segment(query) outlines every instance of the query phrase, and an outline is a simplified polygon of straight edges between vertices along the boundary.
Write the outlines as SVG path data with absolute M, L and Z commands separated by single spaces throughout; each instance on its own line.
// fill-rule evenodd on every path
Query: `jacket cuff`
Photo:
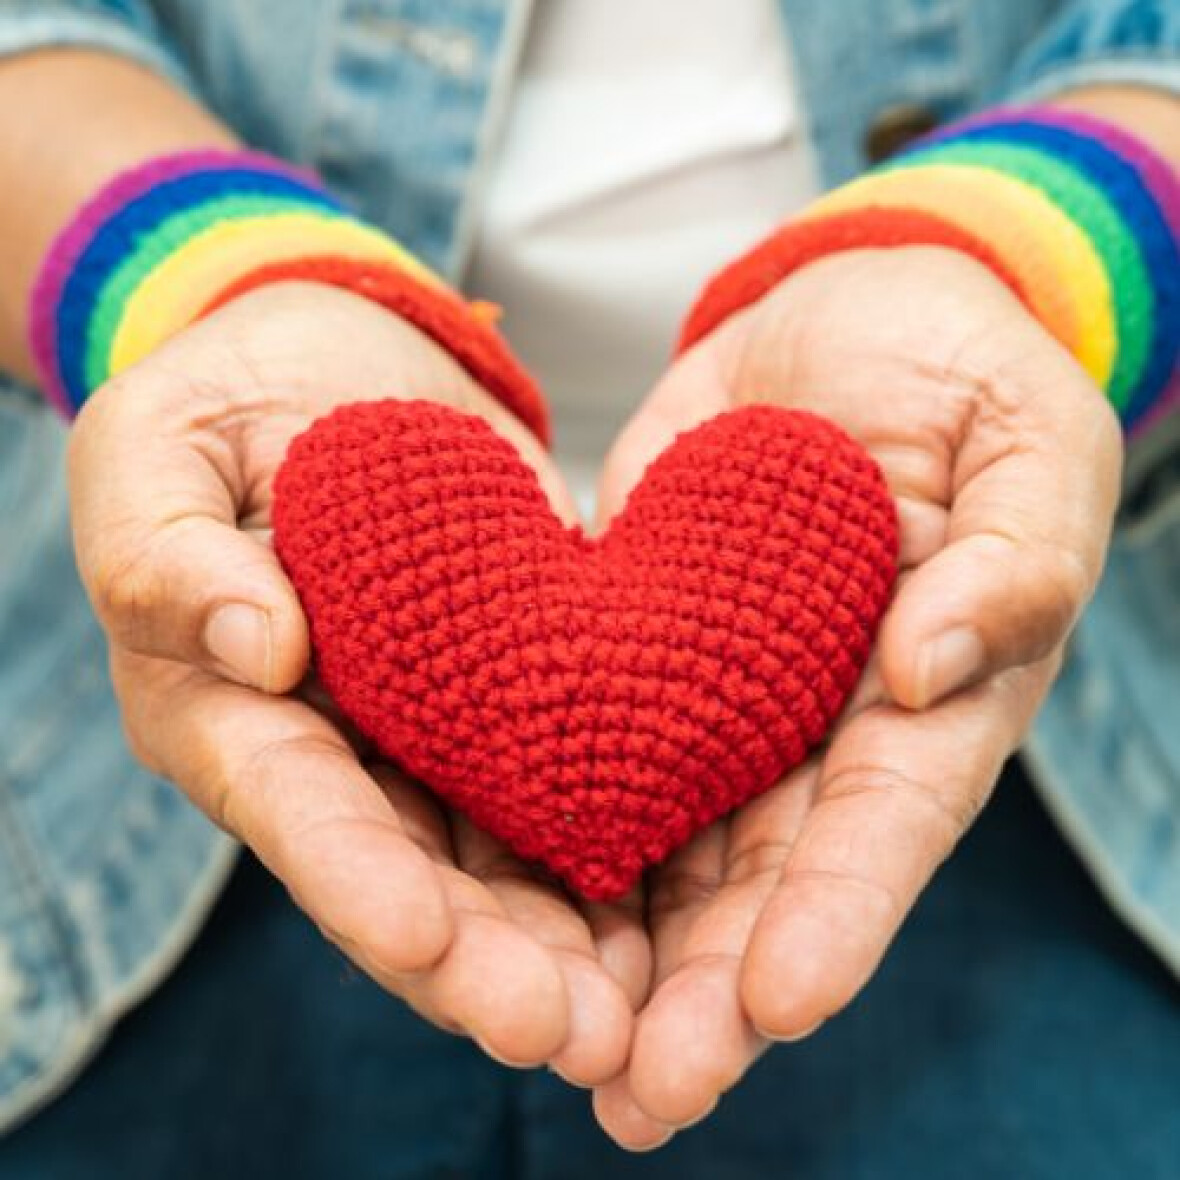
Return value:
M 1023 105 L 1045 102 L 1072 90 L 1103 85 L 1138 86 L 1161 91 L 1180 97 L 1180 47 L 1174 50 L 1153 52 L 1138 50 L 1133 55 L 1110 53 L 1014 78 L 1004 101 Z
M 162 38 L 114 14 L 91 9 L 83 10 L 76 5 L 43 0 L 34 3 L 19 0 L 15 3 L 0 3 L 0 59 L 34 51 L 61 48 L 90 49 L 107 52 L 129 59 L 161 75 L 190 93 L 196 93 L 194 81 L 177 56 L 167 47 Z

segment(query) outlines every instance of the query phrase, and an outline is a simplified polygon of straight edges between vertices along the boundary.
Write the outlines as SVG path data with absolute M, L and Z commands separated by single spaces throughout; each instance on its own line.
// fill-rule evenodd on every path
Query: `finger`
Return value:
M 898 516 L 899 538 L 898 569 L 903 573 L 914 569 L 927 561 L 945 546 L 948 521 L 948 513 L 944 506 L 894 492 L 894 498 Z
M 764 1044 L 741 1006 L 739 980 L 743 952 L 760 907 L 774 882 L 751 878 L 724 888 L 698 918 L 698 928 L 685 942 L 684 955 L 656 989 L 638 1020 L 627 1075 L 631 1095 L 642 1111 L 657 1122 L 680 1128 L 706 1118 L 723 1093 L 736 1084 Z
M 298 600 L 269 544 L 238 529 L 239 523 L 268 524 L 271 479 L 293 436 L 338 403 L 361 399 L 430 397 L 484 417 L 518 449 L 565 520 L 576 519 L 571 499 L 548 455 L 523 425 L 484 391 L 432 340 L 360 296 L 314 285 L 288 284 L 244 296 L 169 342 L 146 362 L 110 382 L 89 400 L 73 431 L 70 458 L 72 512 L 80 572 L 103 625 L 116 642 L 137 653 L 178 660 L 265 691 L 288 692 L 305 674 L 309 639 Z M 336 389 L 319 364 L 309 363 L 307 333 L 312 327 L 318 337 L 366 341 L 343 369 L 351 376 Z
M 253 848 L 322 931 L 367 973 L 444 1027 L 469 1032 L 498 1060 L 533 1065 L 550 1059 L 568 1040 L 565 986 L 551 955 L 517 925 L 484 887 L 448 864 L 443 832 L 422 799 L 385 769 L 377 770 L 380 784 L 360 766 L 341 737 L 308 706 L 290 699 L 274 700 L 178 665 L 121 654 L 115 659 L 117 684 L 134 743 L 150 764 L 180 784 L 206 813 Z
M 1012 294 L 977 264 L 945 251 L 897 251 L 872 261 L 845 256 L 811 266 L 778 287 L 763 303 L 730 321 L 682 359 L 686 363 L 699 353 L 706 378 L 692 387 L 724 402 L 716 386 L 728 384 L 734 404 L 763 400 L 813 410 L 835 419 L 874 453 L 901 505 L 904 567 L 938 549 L 938 512 L 914 513 L 914 503 L 946 507 L 945 547 L 924 564 L 887 619 L 880 640 L 885 681 L 893 698 L 917 709 L 994 672 L 1043 658 L 1061 642 L 1092 591 L 1100 572 L 1119 490 L 1120 438 L 1113 412 L 1081 368 L 1020 306 Z M 857 318 L 850 351 L 832 344 L 849 335 L 849 306 L 891 306 L 891 316 Z M 946 287 L 957 298 L 931 302 L 928 291 Z M 668 380 L 656 389 L 661 398 L 672 397 Z
M 299 602 L 269 545 L 237 528 L 244 501 L 233 454 L 224 440 L 206 436 L 198 446 L 170 419 L 172 397 L 143 377 L 133 387 L 117 380 L 92 398 L 74 430 L 70 450 L 72 516 L 79 569 L 100 621 L 116 643 L 137 653 L 178 660 L 269 692 L 288 691 L 304 676 L 308 658 L 308 635 Z
M 602 966 L 620 986 L 633 1011 L 638 1011 L 649 994 L 653 964 L 650 940 L 645 926 L 643 889 L 640 884 L 620 901 L 612 903 L 582 903 L 582 912 L 593 936 Z
M 672 1138 L 676 1129 L 654 1120 L 639 1107 L 631 1094 L 625 1075 L 595 1089 L 593 1096 L 593 1107 L 596 1118 L 606 1134 L 625 1150 L 636 1152 L 647 1152 L 655 1150 L 664 1145 Z
M 418 1013 L 447 1030 L 467 1032 L 496 1062 L 515 1068 L 530 1068 L 554 1061 L 569 1040 L 569 1008 L 564 977 L 552 953 L 521 927 L 484 885 L 455 867 L 440 869 L 449 901 L 456 916 L 456 934 L 448 951 L 431 971 L 408 976 L 376 977 L 392 991 L 406 999 Z
M 296 695 L 330 723 L 346 741 L 357 757 L 364 763 L 374 757 L 374 745 L 343 712 L 322 683 L 313 675 L 305 678 L 296 689 Z
M 880 646 L 884 679 L 894 699 L 912 708 L 923 708 L 953 692 L 1003 669 L 1040 660 L 1067 636 L 1098 581 L 1117 503 L 1121 449 L 1115 420 L 1104 400 L 1070 359 L 1041 339 L 1014 343 L 1018 360 L 992 374 L 956 459 L 945 546 L 917 569 L 896 600 L 883 625 Z
M 872 974 L 914 900 L 982 806 L 1008 754 L 1016 746 L 1051 680 L 1055 661 L 1006 673 L 919 714 L 885 704 L 858 715 L 840 732 L 824 760 L 815 801 L 756 924 L 742 967 L 740 986 L 743 1006 L 759 1032 L 776 1040 L 802 1036 L 847 1004 Z
M 551 1069 L 573 1084 L 593 1086 L 614 1076 L 624 1067 L 632 1033 L 632 1009 L 620 985 L 604 970 L 597 957 L 595 941 L 584 918 L 564 894 L 509 852 L 504 846 L 460 816 L 453 823 L 457 864 L 488 889 L 509 918 L 551 952 L 564 980 L 568 1010 L 568 1034 L 565 1043 L 551 1061 Z
M 639 1019 L 627 1077 L 633 1099 L 651 1119 L 680 1128 L 704 1119 L 762 1052 L 766 1045 L 741 1005 L 739 984 L 742 962 L 754 925 L 805 820 L 817 776 L 813 763 L 800 768 L 777 787 L 746 805 L 727 825 L 718 860 L 696 862 L 687 880 L 671 885 L 665 899 L 681 898 L 686 904 L 653 914 L 653 932 L 661 981 Z M 717 884 L 707 885 L 706 872 L 716 872 Z M 665 866 L 684 874 L 685 864 Z M 653 884 L 653 902 L 660 896 Z
M 373 772 L 407 832 L 439 867 L 445 891 L 456 918 L 456 939 L 435 972 L 387 980 L 387 986 L 408 1001 L 422 1016 L 447 1029 L 468 1032 L 491 1057 L 515 1068 L 550 1062 L 568 1041 L 568 1004 L 558 963 L 550 951 L 507 910 L 502 901 L 484 882 L 458 868 L 454 826 L 430 792 L 384 764 Z
M 653 987 L 657 993 L 668 977 L 682 965 L 688 940 L 697 922 L 715 901 L 724 883 L 726 851 L 729 834 L 729 820 L 725 819 L 712 824 L 675 852 L 651 874 L 647 907 L 648 921 L 653 937 L 654 968 Z
M 308 914 L 332 939 L 390 972 L 422 971 L 440 960 L 453 936 L 454 921 L 435 868 L 419 846 L 407 834 L 385 796 L 334 729 L 307 706 L 292 699 L 276 700 L 177 665 L 116 653 L 111 666 L 134 751 L 148 766 L 178 783 L 206 814 L 249 846 L 285 884 Z

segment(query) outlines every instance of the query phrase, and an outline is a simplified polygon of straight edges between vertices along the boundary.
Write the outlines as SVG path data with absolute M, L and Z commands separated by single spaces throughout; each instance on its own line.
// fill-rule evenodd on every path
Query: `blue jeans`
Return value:
M 965 1180 L 1175 1180 L 1180 1174 L 1180 988 L 1108 911 L 1013 766 L 975 830 L 929 889 L 864 998 L 807 1042 L 769 1053 L 711 1119 L 653 1156 L 631 1157 L 611 1146 L 591 1121 L 586 1097 L 545 1072 L 515 1073 L 492 1064 L 467 1042 L 436 1032 L 361 977 L 327 946 L 254 861 L 242 864 L 207 930 L 173 979 L 121 1025 L 100 1057 L 64 1097 L 0 1144 L 0 1175 L 6 1180 L 281 1180 L 433 1178 L 592 1180 L 634 1177 L 825 1180 L 961 1177 Z

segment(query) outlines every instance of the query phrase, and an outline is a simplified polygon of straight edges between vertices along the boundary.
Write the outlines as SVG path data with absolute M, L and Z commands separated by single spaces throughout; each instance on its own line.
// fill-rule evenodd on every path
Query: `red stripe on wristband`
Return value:
M 547 405 L 538 386 L 513 355 L 478 304 L 474 308 L 446 287 L 431 287 L 393 266 L 339 256 L 322 255 L 264 265 L 238 278 L 200 311 L 203 317 L 233 299 L 265 285 L 285 281 L 317 282 L 349 290 L 374 302 L 406 320 L 442 347 L 492 396 L 519 418 L 547 447 L 551 440 Z
M 1020 280 L 991 246 L 959 226 L 923 211 L 867 205 L 862 209 L 796 222 L 791 222 L 719 272 L 708 283 L 687 316 L 674 352 L 678 355 L 690 348 L 731 316 L 758 301 L 792 273 L 831 254 L 861 248 L 891 248 L 913 245 L 942 246 L 967 254 L 989 268 L 1029 307 L 1029 297 Z

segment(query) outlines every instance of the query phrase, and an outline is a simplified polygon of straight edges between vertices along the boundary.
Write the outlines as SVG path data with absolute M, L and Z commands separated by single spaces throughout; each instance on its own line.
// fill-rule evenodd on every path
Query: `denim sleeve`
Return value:
M 1180 0 L 1070 0 L 1022 56 L 1008 80 L 1008 98 L 1020 101 L 1035 101 L 1078 87 L 1100 84 L 1138 84 L 1180 93 Z
M 133 60 L 163 75 L 186 90 L 194 90 L 192 80 L 146 0 L 0 0 L 0 58 L 34 50 L 61 47 L 91 48 L 111 52 Z

